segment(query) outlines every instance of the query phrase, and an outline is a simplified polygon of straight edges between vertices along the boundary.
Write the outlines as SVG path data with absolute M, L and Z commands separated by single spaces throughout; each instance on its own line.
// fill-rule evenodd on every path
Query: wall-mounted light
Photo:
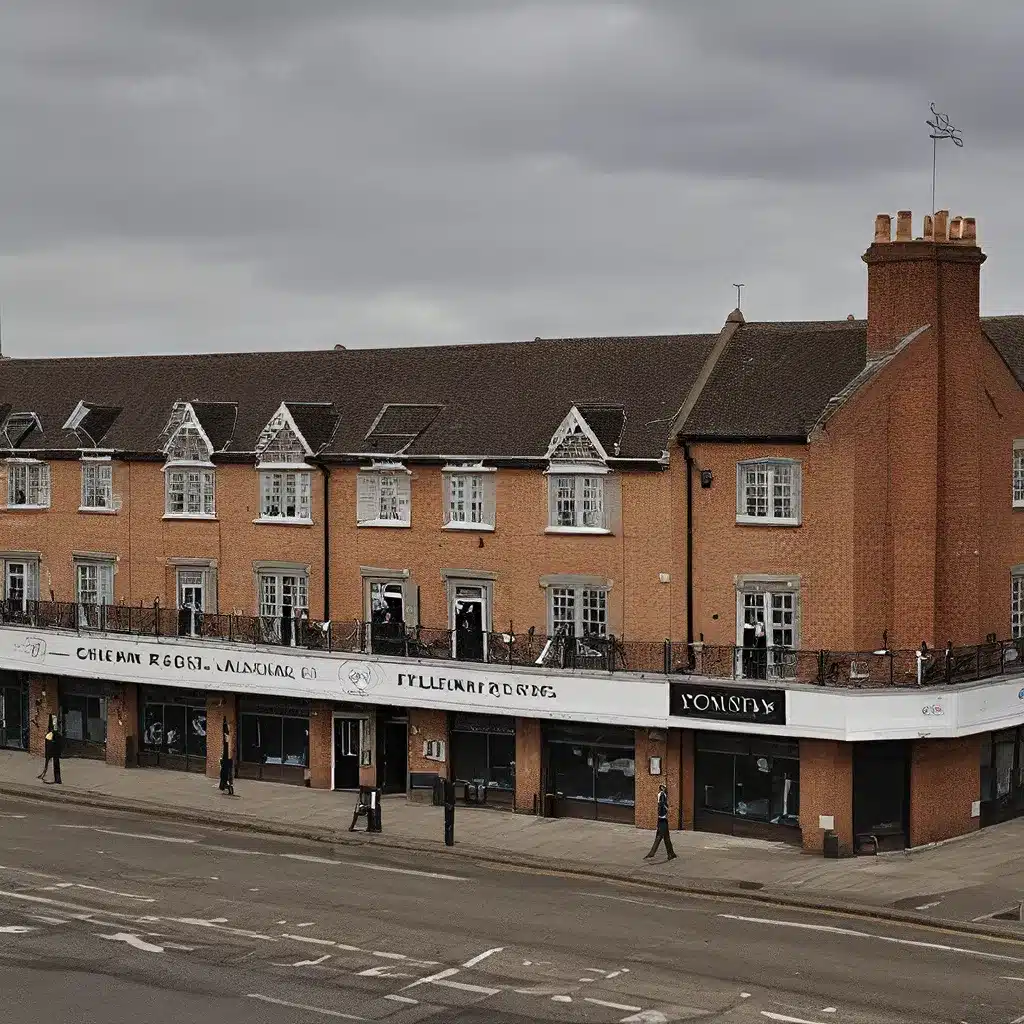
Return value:
M 713 482 L 713 472 L 709 469 L 704 469 L 700 471 L 700 481 L 702 489 L 707 489 L 711 487 Z

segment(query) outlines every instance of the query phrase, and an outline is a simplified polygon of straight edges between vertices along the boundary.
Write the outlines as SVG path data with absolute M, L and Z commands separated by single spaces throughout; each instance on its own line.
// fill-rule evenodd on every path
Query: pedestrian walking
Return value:
M 52 736 L 52 745 L 53 783 L 58 784 L 62 784 L 61 771 L 61 757 L 63 749 L 63 736 L 58 727 L 55 726 Z
M 658 802 L 658 815 L 656 835 L 653 846 L 644 859 L 653 859 L 660 845 L 664 840 L 668 861 L 676 858 L 670 837 L 668 821 L 668 796 L 667 787 L 663 784 L 659 787 Z
M 53 752 L 53 737 L 56 726 L 54 715 L 49 715 L 48 720 L 47 731 L 45 735 L 44 744 L 44 767 L 38 777 L 42 781 L 46 782 L 46 775 L 51 763 Z
M 226 717 L 223 723 L 223 733 L 222 756 L 220 764 L 220 775 L 219 788 L 221 792 L 225 792 L 230 796 L 234 796 L 233 781 L 233 761 L 230 742 L 230 731 Z

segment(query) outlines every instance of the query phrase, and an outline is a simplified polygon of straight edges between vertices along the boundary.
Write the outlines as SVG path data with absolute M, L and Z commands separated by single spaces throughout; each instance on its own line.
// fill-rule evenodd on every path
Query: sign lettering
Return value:
M 703 686 L 689 683 L 670 683 L 670 716 L 769 724 L 786 724 L 786 695 L 784 690 Z

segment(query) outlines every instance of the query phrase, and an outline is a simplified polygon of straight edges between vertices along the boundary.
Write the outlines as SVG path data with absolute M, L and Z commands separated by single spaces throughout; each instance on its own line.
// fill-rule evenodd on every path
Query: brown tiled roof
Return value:
M 338 425 L 339 417 L 332 403 L 291 402 L 286 404 L 296 426 L 315 455 L 326 446 L 332 438 Z
M 0 360 L 0 401 L 39 414 L 44 430 L 31 447 L 74 451 L 83 443 L 61 428 L 80 400 L 124 409 L 104 436 L 102 447 L 136 453 L 156 453 L 174 401 L 237 404 L 230 437 L 225 439 L 226 415 L 214 430 L 228 452 L 253 452 L 262 430 L 282 402 L 292 403 L 332 403 L 339 422 L 317 412 L 326 455 L 367 452 L 366 436 L 384 405 L 439 405 L 442 410 L 404 450 L 411 456 L 543 457 L 553 434 L 573 404 L 623 408 L 620 458 L 658 459 L 668 446 L 671 423 L 711 349 L 715 335 L 663 336 L 544 340 L 516 343 L 384 349 L 30 360 Z
M 606 454 L 612 457 L 616 456 L 625 426 L 625 410 L 621 405 L 609 406 L 578 405 L 579 412 L 602 445 Z
M 810 322 L 748 323 L 740 326 L 727 346 L 679 434 L 687 438 L 770 439 L 804 440 L 832 397 L 836 395 L 864 368 L 866 355 L 866 321 Z
M 982 329 L 1015 377 L 1020 386 L 1024 388 L 1024 316 L 1014 315 L 982 318 Z
M 215 452 L 223 451 L 228 448 L 233 438 L 235 422 L 237 418 L 237 405 L 232 402 L 193 402 L 192 407 L 195 415 L 211 443 Z

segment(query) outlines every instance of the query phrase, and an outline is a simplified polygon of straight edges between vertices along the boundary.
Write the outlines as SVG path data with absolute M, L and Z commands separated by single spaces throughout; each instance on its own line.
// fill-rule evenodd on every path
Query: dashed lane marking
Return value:
M 584 1001 L 603 1007 L 625 1012 L 640 1012 L 642 1008 L 635 1006 L 624 1004 L 620 1004 L 591 997 L 585 997 Z
M 157 834 L 148 834 L 132 833 L 108 829 L 96 826 L 63 824 L 56 827 L 66 829 L 87 830 L 122 837 L 146 840 L 159 841 L 181 845 L 195 845 L 199 843 L 199 839 L 180 837 L 176 837 Z
M 751 917 L 729 914 L 718 914 L 720 919 L 797 929 L 868 939 L 886 943 L 902 945 L 910 947 L 930 949 L 1003 962 L 1024 963 L 1024 959 L 969 948 L 902 938 L 835 926 L 814 924 L 802 922 Z
M 130 933 L 120 932 L 112 935 L 102 934 L 97 936 L 105 940 L 122 942 L 138 950 L 153 953 L 163 953 L 166 947 L 148 942 L 136 935 Z
M 106 889 L 101 887 L 91 885 L 82 883 L 66 882 L 59 882 L 52 886 L 44 887 L 44 891 L 48 891 L 71 888 L 78 888 L 142 902 L 151 903 L 156 902 L 156 898 L 146 897 L 141 895 Z
M 26 934 L 36 930 L 33 926 L 23 926 L 13 925 L 11 926 L 0 926 L 0 934 Z
M 465 968 L 470 968 L 475 966 L 492 955 L 503 951 L 504 947 L 496 947 L 487 950 L 473 957 L 462 965 Z
M 408 1005 L 418 1005 L 419 1001 L 413 998 L 399 995 L 397 994 L 386 994 L 383 998 L 387 1000 Z
M 365 862 L 359 862 L 347 860 L 338 860 L 320 857 L 313 855 L 284 853 L 279 855 L 284 858 L 302 862 L 323 864 L 342 867 L 353 867 L 367 870 L 440 880 L 463 882 L 470 881 L 468 877 L 457 876 L 441 873 L 396 867 Z
M 460 991 L 488 996 L 492 996 L 501 992 L 502 988 L 492 988 L 461 982 L 444 979 L 438 979 L 433 982 L 434 985 L 449 988 Z
M 354 1021 L 365 1021 L 366 1018 L 326 1008 L 292 1002 L 257 993 L 248 993 L 247 998 L 278 1006 L 301 1010 L 307 1012 L 342 1019 Z

